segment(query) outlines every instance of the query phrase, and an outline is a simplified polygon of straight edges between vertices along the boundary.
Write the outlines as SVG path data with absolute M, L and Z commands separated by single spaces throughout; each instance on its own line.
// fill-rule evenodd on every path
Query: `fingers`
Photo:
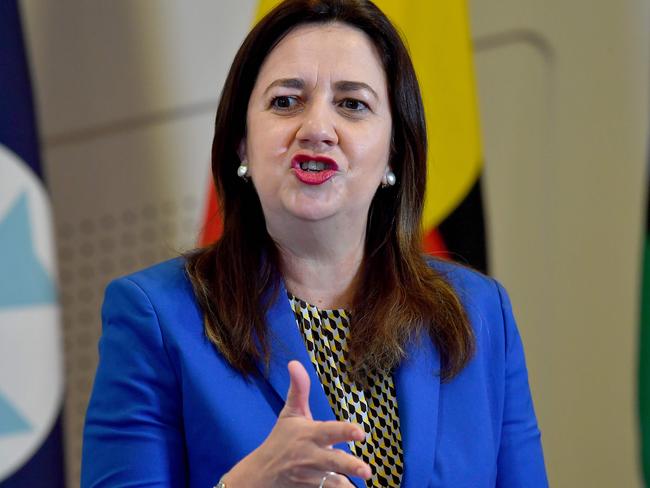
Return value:
M 338 474 L 332 478 L 328 478 L 322 487 L 326 488 L 355 488 L 351 481 L 345 476 Z M 330 479 L 334 479 L 331 482 Z
M 357 477 L 364 479 L 368 479 L 371 477 L 372 473 L 370 466 L 358 458 L 341 450 L 335 449 L 328 449 L 323 454 L 324 458 L 319 464 L 325 467 L 326 471 L 331 471 L 340 474 Z M 344 475 L 342 478 L 346 479 Z
M 335 473 L 328 476 L 327 483 L 323 486 L 348 486 L 345 482 L 349 483 L 348 476 L 369 479 L 372 474 L 371 468 L 361 460 L 354 456 L 338 449 L 321 449 L 312 454 L 310 461 L 294 468 L 291 472 L 290 481 L 297 484 L 303 483 L 308 484 L 312 483 L 316 479 L 320 480 L 327 473 Z M 315 486 L 319 486 L 317 482 Z
M 352 441 L 361 441 L 365 439 L 365 433 L 359 425 L 347 422 L 331 421 L 326 422 L 320 422 L 315 425 L 314 436 L 314 441 L 319 445 L 325 447 L 340 443 Z
M 323 488 L 354 488 L 354 486 L 346 476 L 337 473 L 327 476 L 326 480 L 322 484 Z M 316 486 L 320 487 L 320 484 L 323 479 L 322 477 L 318 480 L 318 484 L 313 485 L 315 488 Z
M 334 478 L 334 484 L 330 484 L 329 477 L 323 486 L 326 488 L 355 488 L 355 487 L 348 478 L 342 475 L 337 474 Z
M 280 418 L 301 416 L 310 419 L 312 418 L 309 406 L 309 400 L 310 382 L 308 374 L 300 362 L 296 361 L 289 361 L 288 368 L 290 379 L 290 384 L 285 405 L 280 415 Z
M 324 488 L 349 488 L 354 486 L 346 476 L 340 473 L 318 469 L 306 468 L 308 469 L 295 470 L 292 477 L 290 476 L 288 485 L 304 486 L 316 488 L 321 486 L 321 482 Z

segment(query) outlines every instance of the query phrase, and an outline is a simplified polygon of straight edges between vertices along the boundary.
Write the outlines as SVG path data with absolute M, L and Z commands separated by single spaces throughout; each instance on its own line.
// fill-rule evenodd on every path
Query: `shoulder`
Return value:
M 437 259 L 428 259 L 429 265 L 453 287 L 463 305 L 476 337 L 476 352 L 478 357 L 495 354 L 503 356 L 513 339 L 518 340 L 518 333 L 512 311 L 510 299 L 505 289 L 497 280 L 482 273 L 462 265 Z
M 191 289 L 191 285 L 185 271 L 185 259 L 182 257 L 175 258 L 161 262 L 130 274 L 115 279 L 109 286 L 115 283 L 127 281 L 135 284 L 147 292 L 157 294 L 182 293 Z
M 178 257 L 154 265 L 131 274 L 113 280 L 107 287 L 105 295 L 102 314 L 104 319 L 111 315 L 120 314 L 130 314 L 133 320 L 138 317 L 151 316 L 163 328 L 168 324 L 181 322 L 183 323 L 202 324 L 202 315 L 191 284 L 185 270 L 185 258 Z
M 453 262 L 432 258 L 427 259 L 429 266 L 448 282 L 454 289 L 463 303 L 466 307 L 479 306 L 477 305 L 485 306 L 492 304 L 501 306 L 507 299 L 507 295 L 502 285 L 495 279 L 471 268 Z
M 115 279 L 109 283 L 106 293 L 108 296 L 121 289 L 135 289 L 148 298 L 151 302 L 169 301 L 194 302 L 194 293 L 190 282 L 185 270 L 185 258 L 177 257 L 124 276 Z

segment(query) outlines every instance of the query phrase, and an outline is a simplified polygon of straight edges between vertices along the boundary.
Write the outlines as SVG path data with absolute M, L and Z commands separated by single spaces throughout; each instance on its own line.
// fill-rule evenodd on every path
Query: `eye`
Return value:
M 270 104 L 271 108 L 282 111 L 286 111 L 295 108 L 298 103 L 297 97 L 293 96 L 276 96 L 271 100 Z
M 350 98 L 345 98 L 340 104 L 341 107 L 347 110 L 357 112 L 363 111 L 369 108 L 367 104 L 359 100 Z

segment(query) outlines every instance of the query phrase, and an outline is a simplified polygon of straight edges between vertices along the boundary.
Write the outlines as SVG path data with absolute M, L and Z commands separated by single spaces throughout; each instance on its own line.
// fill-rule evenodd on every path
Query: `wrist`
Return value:
M 259 487 L 261 488 L 267 485 L 259 484 L 258 479 L 259 470 L 250 465 L 255 463 L 251 458 L 253 453 L 252 453 L 242 459 L 226 473 L 221 477 L 222 486 L 216 485 L 216 488 L 224 488 Z

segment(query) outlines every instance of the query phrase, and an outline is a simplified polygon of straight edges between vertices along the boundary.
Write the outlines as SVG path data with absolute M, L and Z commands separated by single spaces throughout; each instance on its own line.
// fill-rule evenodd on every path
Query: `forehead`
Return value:
M 257 85 L 272 83 L 275 79 L 301 77 L 310 85 L 323 80 L 334 82 L 343 80 L 367 82 L 376 90 L 385 92 L 386 77 L 378 52 L 369 37 L 361 30 L 343 23 L 336 22 L 325 24 L 309 24 L 296 27 L 287 34 L 268 55 L 261 68 L 257 81 Z

